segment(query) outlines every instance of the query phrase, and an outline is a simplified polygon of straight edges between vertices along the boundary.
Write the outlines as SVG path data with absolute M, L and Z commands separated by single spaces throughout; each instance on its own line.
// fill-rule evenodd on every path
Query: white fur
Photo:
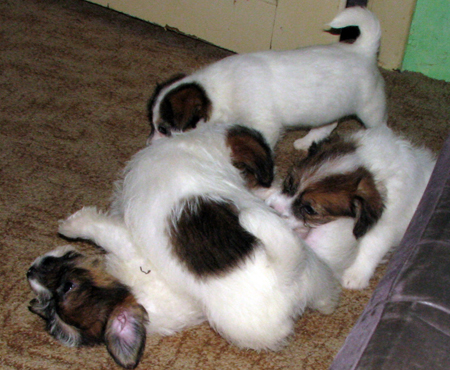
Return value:
M 131 235 L 121 219 L 99 211 L 94 207 L 85 207 L 63 221 L 60 221 L 59 232 L 69 238 L 79 238 L 91 240 L 108 252 L 106 256 L 107 271 L 112 275 L 131 288 L 134 295 L 138 302 L 144 306 L 149 316 L 147 327 L 149 334 L 171 335 L 187 327 L 202 323 L 206 318 L 198 302 L 182 292 L 168 284 L 151 262 L 140 254 L 133 244 Z
M 212 103 L 211 122 L 221 122 L 245 124 L 262 132 L 268 142 L 273 147 L 284 127 L 316 127 L 328 124 L 332 125 L 312 133 L 304 139 L 309 143 L 328 135 L 335 127 L 335 121 L 345 116 L 355 114 L 360 118 L 367 128 L 386 124 L 386 105 L 383 79 L 377 67 L 377 55 L 381 34 L 380 24 L 374 14 L 365 8 L 353 7 L 343 11 L 330 23 L 330 27 L 339 28 L 354 25 L 360 28 L 361 34 L 354 44 L 342 43 L 313 46 L 287 51 L 268 51 L 231 56 L 210 65 L 162 89 L 155 101 L 153 109 L 153 125 L 160 121 L 160 105 L 167 93 L 181 84 L 194 82 L 202 86 Z M 294 146 L 301 146 L 301 141 Z
M 426 187 L 436 160 L 428 150 L 414 147 L 406 140 L 394 134 L 391 129 L 386 126 L 356 132 L 347 139 L 356 141 L 358 146 L 356 152 L 339 159 L 340 164 L 333 168 L 328 162 L 323 164 L 324 171 L 320 171 L 322 178 L 333 173 L 345 173 L 345 161 L 349 170 L 363 165 L 373 174 L 378 189 L 385 197 L 385 208 L 380 219 L 367 233 L 357 240 L 352 233 L 354 223 L 352 219 L 338 219 L 329 223 L 309 229 L 291 213 L 291 205 L 294 198 L 281 193 L 281 189 L 274 189 L 264 194 L 266 201 L 288 220 L 292 228 L 300 230 L 306 241 L 319 256 L 328 263 L 346 288 L 353 289 L 361 289 L 367 287 L 375 269 L 389 250 L 399 243 L 405 232 Z M 303 183 L 321 180 L 317 177 L 313 180 L 306 179 Z
M 108 251 L 109 267 L 111 273 L 130 286 L 139 301 L 148 311 L 151 331 L 168 334 L 207 319 L 212 326 L 227 339 L 239 346 L 256 349 L 278 349 L 292 332 L 294 319 L 308 306 L 330 314 L 338 303 L 339 291 L 331 272 L 271 208 L 247 190 L 239 171 L 231 164 L 229 148 L 225 144 L 225 127 L 220 125 L 211 125 L 166 139 L 161 139 L 137 153 L 127 166 L 123 182 L 119 183 L 110 214 L 102 214 L 91 208 L 85 208 L 60 224 L 60 232 L 69 237 L 80 237 L 93 240 Z M 233 201 L 239 211 L 239 223 L 249 232 L 258 238 L 259 246 L 238 266 L 223 274 L 198 278 L 186 269 L 181 261 L 174 256 L 167 229 L 172 212 L 184 198 L 195 195 Z M 151 270 L 148 276 L 140 270 Z

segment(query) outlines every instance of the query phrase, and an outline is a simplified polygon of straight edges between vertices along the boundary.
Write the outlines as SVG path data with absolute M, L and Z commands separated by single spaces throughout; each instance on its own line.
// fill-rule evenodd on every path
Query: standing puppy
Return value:
M 345 116 L 356 114 L 368 128 L 386 123 L 386 105 L 383 79 L 377 67 L 377 53 L 380 41 L 381 29 L 378 20 L 369 10 L 357 6 L 343 11 L 329 24 L 333 28 L 343 28 L 349 26 L 359 26 L 360 36 L 353 44 L 339 43 L 307 47 L 288 51 L 269 51 L 231 56 L 210 65 L 188 76 L 174 79 L 157 88 L 149 104 L 149 116 L 152 127 L 149 141 L 164 136 L 170 136 L 172 132 L 189 130 L 204 122 L 240 122 L 261 132 L 272 148 L 285 127 L 315 127 L 331 124 L 317 129 L 295 146 L 300 146 L 326 136 L 336 127 L 335 121 Z
M 357 132 L 345 138 L 334 138 L 311 146 L 307 157 L 295 165 L 284 181 L 282 186 L 267 198 L 267 202 L 282 214 L 320 257 L 327 262 L 346 288 L 359 289 L 366 287 L 375 269 L 389 249 L 399 243 L 413 215 L 427 184 L 435 163 L 434 158 L 428 150 L 413 147 L 409 142 L 396 136 L 386 125 L 377 128 Z
M 177 317 L 203 317 L 223 336 L 238 346 L 255 349 L 279 349 L 292 332 L 295 319 L 307 306 L 327 314 L 333 312 L 339 297 L 339 289 L 331 272 L 273 210 L 249 191 L 249 187 L 270 185 L 272 180 L 272 164 L 270 148 L 256 131 L 241 126 L 207 125 L 196 130 L 159 140 L 137 153 L 127 166 L 123 180 L 118 186 L 110 214 L 101 214 L 90 208 L 85 208 L 60 224 L 60 232 L 67 237 L 90 239 L 123 261 L 131 259 L 139 261 L 133 269 L 141 279 L 127 278 L 130 272 L 115 272 L 114 275 L 134 288 L 139 302 L 147 309 L 150 323 L 159 322 L 173 330 L 173 322 L 180 323 Z M 178 306 L 178 316 L 173 309 L 159 310 L 167 320 L 153 320 L 154 306 L 170 305 L 171 301 L 156 301 L 161 294 L 154 294 L 152 288 L 147 291 L 141 281 L 148 279 L 136 266 L 159 277 L 171 291 L 186 299 L 188 304 Z

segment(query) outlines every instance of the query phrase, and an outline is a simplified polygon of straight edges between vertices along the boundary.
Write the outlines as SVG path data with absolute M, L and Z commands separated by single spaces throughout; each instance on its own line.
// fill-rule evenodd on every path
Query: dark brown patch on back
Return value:
M 175 256 L 186 266 L 189 271 L 200 277 L 204 277 L 224 273 L 236 267 L 251 254 L 257 244 L 257 238 L 242 227 L 239 222 L 238 210 L 231 202 L 223 200 L 213 200 L 203 197 L 193 197 L 183 201 L 181 213 L 177 219 L 172 214 L 169 232 Z
M 254 188 L 259 186 L 264 187 L 270 187 L 274 176 L 274 164 L 271 149 L 261 134 L 257 131 L 243 126 L 237 125 L 229 129 L 226 143 L 231 149 L 231 159 L 234 166 L 240 170 L 249 188 Z

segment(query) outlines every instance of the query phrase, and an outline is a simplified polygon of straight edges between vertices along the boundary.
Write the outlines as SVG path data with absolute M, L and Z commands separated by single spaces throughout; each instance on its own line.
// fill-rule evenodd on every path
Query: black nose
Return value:
M 28 279 L 32 278 L 35 274 L 36 269 L 35 268 L 33 265 L 32 267 L 30 267 L 26 274 L 27 279 Z

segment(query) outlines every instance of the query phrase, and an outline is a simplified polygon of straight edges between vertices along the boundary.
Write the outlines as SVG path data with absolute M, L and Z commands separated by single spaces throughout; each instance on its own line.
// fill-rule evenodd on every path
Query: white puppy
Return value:
M 345 288 L 358 289 L 366 287 L 377 266 L 388 251 L 399 243 L 410 221 L 426 187 L 435 163 L 433 156 L 428 150 L 413 147 L 409 142 L 397 136 L 386 125 L 377 128 L 362 130 L 343 138 L 336 138 L 312 145 L 306 158 L 298 162 L 292 169 L 281 186 L 266 193 L 268 203 L 287 219 L 292 227 L 298 231 L 317 254 L 328 263 Z
M 110 214 L 100 214 L 90 208 L 83 209 L 59 225 L 63 235 L 73 238 L 81 237 L 92 240 L 120 260 L 109 270 L 120 280 L 132 287 L 138 300 L 147 310 L 152 330 L 169 333 L 205 318 L 219 333 L 238 346 L 256 349 L 278 349 L 292 332 L 294 319 L 308 307 L 330 314 L 338 303 L 339 289 L 331 271 L 302 241 L 273 210 L 249 191 L 248 186 L 270 184 L 272 177 L 271 150 L 257 132 L 240 126 L 228 128 L 224 125 L 208 125 L 186 133 L 159 140 L 135 155 L 126 168 L 123 180 L 119 183 Z M 151 284 L 158 284 L 167 296 L 164 300 Z M 153 318 L 155 310 L 166 317 Z M 142 274 L 141 270 L 151 271 L 149 275 Z
M 310 135 L 296 145 L 300 146 L 306 141 L 310 143 L 328 135 L 336 126 L 335 121 L 345 116 L 357 114 L 367 128 L 386 123 L 386 108 L 384 82 L 377 66 L 377 55 L 381 33 L 380 25 L 375 15 L 365 8 L 354 7 L 345 9 L 328 26 L 339 29 L 349 26 L 358 26 L 361 34 L 353 44 L 343 42 L 309 47 L 286 51 L 268 51 L 230 56 L 208 66 L 188 76 L 175 78 L 158 87 L 149 103 L 149 118 L 153 127 L 148 141 L 169 135 L 174 131 L 186 131 L 206 122 L 240 122 L 261 132 L 272 148 L 285 127 L 315 127 L 331 124 L 312 131 Z

